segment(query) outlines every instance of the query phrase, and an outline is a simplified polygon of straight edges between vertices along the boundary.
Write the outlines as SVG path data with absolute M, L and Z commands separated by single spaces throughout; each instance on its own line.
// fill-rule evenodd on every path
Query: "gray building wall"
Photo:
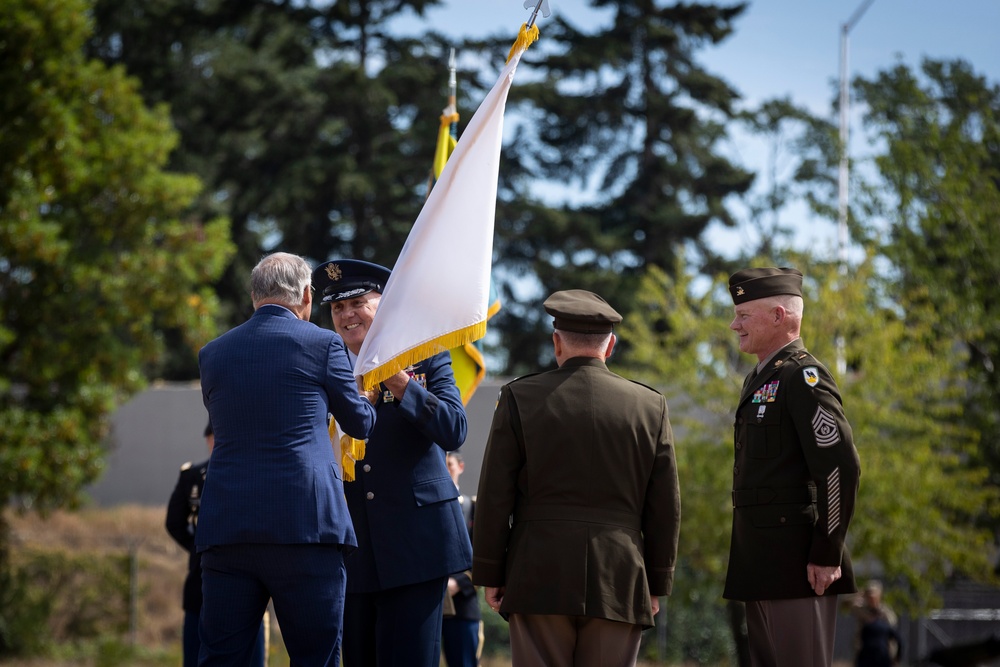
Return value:
M 99 481 L 87 490 L 87 494 L 94 504 L 102 508 L 123 504 L 165 505 L 176 483 L 180 467 L 184 462 L 205 460 L 208 454 L 203 435 L 208 416 L 202 401 L 200 384 L 194 383 L 159 383 L 146 390 L 118 409 L 113 417 L 105 472 Z M 469 430 L 466 443 L 461 450 L 465 464 L 465 471 L 459 482 L 463 492 L 470 496 L 475 494 L 487 438 L 499 388 L 505 381 L 486 379 L 480 386 L 467 407 Z

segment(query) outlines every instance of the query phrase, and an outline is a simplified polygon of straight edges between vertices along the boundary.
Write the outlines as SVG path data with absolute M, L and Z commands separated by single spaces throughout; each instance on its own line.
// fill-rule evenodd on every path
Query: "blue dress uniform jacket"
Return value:
M 816 597 L 807 579 L 807 564 L 842 567 L 842 577 L 825 590 L 824 596 L 856 592 L 855 579 L 845 541 L 855 504 L 860 474 L 860 463 L 838 389 L 830 373 L 796 340 L 778 352 L 755 377 L 749 376 L 743 387 L 734 422 L 735 462 L 733 473 L 733 521 L 730 557 L 724 595 L 728 599 L 752 601 Z
M 444 454 L 460 447 L 465 441 L 467 430 L 466 414 L 452 373 L 450 356 L 446 351 L 416 365 L 402 400 L 397 400 L 382 387 L 382 395 L 377 402 L 377 419 L 374 431 L 367 442 L 365 458 L 356 465 L 356 479 L 345 485 L 346 497 L 357 535 L 358 549 L 347 557 L 348 593 L 370 593 L 447 576 L 471 568 L 471 545 L 458 498 L 459 493 L 448 472 Z
M 505 587 L 500 613 L 545 614 L 592 617 L 647 627 L 654 625 L 649 595 L 662 596 L 671 593 L 679 537 L 681 506 L 672 432 L 666 399 L 656 391 L 616 375 L 600 359 L 579 357 L 566 360 L 558 369 L 517 379 L 502 388 L 486 449 L 476 503 L 473 580 L 478 586 Z
M 327 415 L 331 412 L 348 435 L 364 439 L 371 432 L 375 418 L 374 407 L 363 397 L 344 388 L 357 386 L 341 336 L 295 317 L 289 310 L 275 305 L 264 305 L 246 322 L 207 344 L 199 354 L 204 402 L 209 411 L 216 438 L 203 494 L 195 540 L 199 550 L 215 545 L 324 543 L 356 546 L 356 540 L 344 496 L 343 484 L 328 432 Z

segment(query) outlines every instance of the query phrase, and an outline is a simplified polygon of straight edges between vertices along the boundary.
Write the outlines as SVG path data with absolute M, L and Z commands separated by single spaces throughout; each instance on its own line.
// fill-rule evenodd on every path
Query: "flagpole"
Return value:
M 457 117 L 457 99 L 456 52 L 454 48 L 451 48 L 448 64 L 449 66 L 449 77 L 448 81 L 449 91 L 449 100 L 447 113 Z M 450 134 L 456 141 L 458 137 L 457 126 L 457 122 L 452 122 L 450 128 Z
M 526 25 L 529 30 L 533 26 L 544 0 L 538 0 L 538 1 Z
M 454 113 L 457 109 L 457 87 L 456 64 L 456 53 L 454 48 L 451 47 L 448 65 L 449 65 L 449 77 L 448 81 L 449 91 L 449 109 Z

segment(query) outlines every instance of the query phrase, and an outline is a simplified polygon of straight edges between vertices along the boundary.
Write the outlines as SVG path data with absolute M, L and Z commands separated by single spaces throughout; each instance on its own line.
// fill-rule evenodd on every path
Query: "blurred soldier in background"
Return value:
M 445 598 L 442 637 L 443 654 L 448 667 L 477 667 L 482 652 L 483 632 L 483 625 L 477 589 L 471 582 L 471 569 L 449 576 Z M 449 452 L 446 458 L 447 466 L 453 482 L 459 491 L 459 500 L 471 540 L 473 531 L 475 504 L 475 499 L 461 492 L 459 478 L 464 471 L 465 465 L 461 454 L 457 452 Z
M 195 548 L 195 533 L 201 496 L 209 460 L 198 463 L 187 462 L 181 467 L 179 478 L 168 502 L 166 518 L 166 530 L 180 546 L 188 552 L 188 571 L 184 583 L 182 605 L 185 613 L 182 638 L 184 667 L 196 667 L 200 648 L 198 625 L 202 602 L 200 557 Z M 250 667 L 263 667 L 266 653 L 265 629 L 262 623 Z M 209 455 L 214 447 L 214 436 L 211 421 L 204 428 L 204 435 Z
M 856 667 L 891 667 L 898 664 L 902 660 L 903 646 L 897 628 L 897 616 L 882 600 L 883 588 L 879 580 L 871 580 L 866 584 L 861 595 L 856 599 L 853 609 L 857 622 L 857 646 Z

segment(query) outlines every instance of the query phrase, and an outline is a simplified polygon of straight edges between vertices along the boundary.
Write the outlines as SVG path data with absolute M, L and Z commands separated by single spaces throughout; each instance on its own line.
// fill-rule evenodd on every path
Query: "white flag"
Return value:
M 524 50 L 513 53 L 499 78 L 470 121 L 412 227 L 383 292 L 378 310 L 359 352 L 354 375 L 363 377 L 365 389 L 371 389 L 390 376 L 435 354 L 484 337 L 488 316 L 493 240 L 504 109 L 516 67 Z

